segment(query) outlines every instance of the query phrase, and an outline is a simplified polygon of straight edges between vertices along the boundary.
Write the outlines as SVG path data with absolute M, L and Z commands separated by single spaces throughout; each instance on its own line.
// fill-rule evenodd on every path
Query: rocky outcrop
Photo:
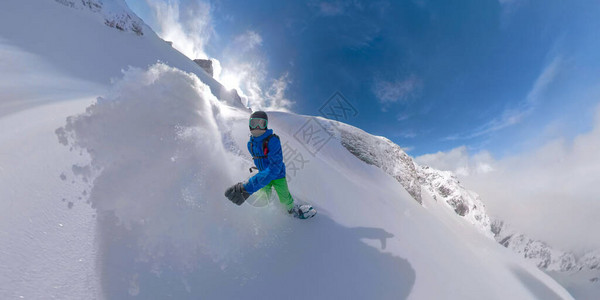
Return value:
M 248 111 L 252 111 L 250 109 L 243 106 L 243 102 L 236 89 L 227 90 L 224 88 L 220 91 L 219 95 L 219 99 L 231 99 L 226 102 L 234 106 L 242 108 Z
M 110 27 L 115 28 L 121 31 L 129 31 L 141 36 L 143 35 L 143 28 L 141 24 L 135 21 L 131 15 L 124 13 L 126 14 L 116 14 L 111 17 L 105 19 L 105 25 Z
M 592 251 L 587 253 L 580 258 L 580 263 L 591 270 L 596 270 L 600 271 L 600 251 L 596 250 L 597 251 Z
M 581 267 L 572 253 L 567 253 L 553 249 L 546 244 L 546 243 L 529 238 L 523 234 L 515 234 L 502 237 L 498 237 L 497 240 L 500 244 L 534 263 L 541 269 L 549 271 L 559 271 L 563 272 L 582 269 Z
M 398 181 L 418 203 L 422 203 L 421 192 L 421 187 L 413 161 L 400 147 L 392 142 L 387 138 L 371 135 L 359 129 L 350 127 L 340 126 L 339 128 L 340 132 L 341 144 L 350 152 L 365 163 L 378 167 Z
M 456 177 L 452 172 L 436 170 L 427 166 L 421 166 L 415 163 L 415 168 L 417 171 L 417 176 L 422 189 L 428 192 L 434 200 L 439 201 L 450 207 L 457 214 L 462 217 L 470 223 L 474 225 L 483 233 L 489 237 L 493 237 L 490 219 L 486 212 L 485 207 L 478 194 L 464 188 Z
M 442 202 L 453 210 L 457 214 L 475 226 L 488 237 L 492 237 L 490 219 L 486 213 L 484 205 L 477 194 L 465 189 L 451 172 L 446 172 L 433 169 L 426 166 L 420 166 L 397 145 L 387 138 L 371 135 L 359 129 L 349 126 L 339 126 L 341 144 L 351 153 L 365 163 L 378 167 L 398 181 L 418 203 L 422 203 L 422 191 L 427 191 L 436 200 Z
M 214 72 L 212 62 L 210 59 L 194 59 L 193 61 L 199 66 L 208 74 L 212 77 L 214 76 Z
M 502 221 L 497 220 L 492 223 L 492 229 L 495 238 L 498 243 L 529 260 L 536 264 L 541 269 L 547 271 L 570 272 L 577 272 L 585 269 L 590 270 L 600 270 L 600 251 L 594 251 L 588 252 L 583 255 L 579 256 L 571 252 L 561 251 L 550 246 L 546 243 L 529 237 L 515 230 Z
M 96 13 L 102 16 L 104 20 L 104 24 L 115 29 L 126 32 L 132 32 L 140 36 L 144 35 L 143 28 L 143 21 L 127 8 L 126 4 L 121 0 L 104 1 L 100 0 L 55 0 L 56 2 L 71 8 L 77 9 L 88 10 L 94 13 Z

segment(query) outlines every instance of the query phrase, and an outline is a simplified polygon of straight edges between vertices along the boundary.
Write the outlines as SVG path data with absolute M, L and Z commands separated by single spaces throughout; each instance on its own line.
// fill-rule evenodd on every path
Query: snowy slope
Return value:
M 245 152 L 248 112 L 218 94 L 218 84 L 153 34 L 138 35 L 106 26 L 93 12 L 68 7 L 58 2 L 41 1 L 5 1 L 0 20 L 11 23 L 21 35 L 0 26 L 1 47 L 16 56 L 36 59 L 44 65 L 29 64 L 27 60 L 15 68 L 21 86 L 28 86 L 27 79 L 39 73 L 71 84 L 67 92 L 49 83 L 27 91 L 15 88 L 0 99 L 7 110 L 0 113 L 2 151 L 0 158 L 1 219 L 0 224 L 0 298 L 120 299 L 125 298 L 251 298 L 382 299 L 571 299 L 570 295 L 551 278 L 485 236 L 468 223 L 436 205 L 433 198 L 424 194 L 422 207 L 397 180 L 380 169 L 356 158 L 343 144 L 343 133 L 362 134 L 358 129 L 324 119 L 279 112 L 270 113 L 271 124 L 284 144 L 291 191 L 297 201 L 311 202 L 319 211 L 318 217 L 305 222 L 288 217 L 275 201 L 266 207 L 234 206 L 222 196 L 226 187 L 249 176 L 250 159 Z M 308 126 L 319 127 L 327 142 L 319 145 L 300 138 L 299 131 Z M 81 60 L 66 59 L 53 39 L 63 36 L 74 59 L 93 49 L 93 59 Z M 141 68 L 128 70 L 105 91 L 103 85 L 128 61 Z M 164 64 L 146 65 L 159 53 Z M 45 23 L 27 26 L 24 20 L 38 20 Z M 133 56 L 144 45 L 143 60 Z M 116 49 L 125 56 L 116 58 L 110 49 Z M 27 101 L 28 105 L 13 109 L 20 101 Z M 37 42 L 48 43 L 49 47 L 36 46 Z M 53 97 L 38 102 L 48 93 Z M 101 50 L 87 44 L 93 41 Z
M 546 296 L 569 296 L 548 277 L 533 267 L 522 265 L 520 260 L 461 220 L 423 210 L 397 181 L 380 170 L 357 159 L 340 144 L 338 126 L 323 119 L 271 112 L 271 123 L 288 149 L 295 149 L 309 160 L 291 181 L 291 190 L 298 201 L 309 201 L 321 212 L 317 219 L 306 222 L 295 220 L 286 215 L 276 203 L 261 209 L 246 205 L 238 208 L 223 198 L 222 193 L 227 186 L 246 177 L 250 160 L 236 151 L 227 151 L 223 145 L 245 146 L 248 113 L 222 106 L 195 77 L 164 65 L 157 65 L 147 70 L 131 71 L 117 84 L 109 97 L 101 99 L 83 114 L 69 120 L 66 126 L 57 131 L 61 141 L 71 147 L 86 149 L 90 153 L 91 163 L 77 167 L 91 171 L 80 178 L 91 183 L 89 198 L 100 216 L 101 240 L 105 248 L 121 255 L 101 257 L 101 266 L 130 265 L 104 271 L 107 282 L 103 289 L 108 297 L 121 297 L 125 287 L 141 295 L 175 293 L 180 296 L 204 295 L 208 297 L 284 297 L 290 293 L 286 286 L 291 281 L 301 286 L 310 286 L 317 298 L 393 298 L 411 295 L 419 299 L 448 297 L 457 298 L 505 298 Z M 303 145 L 293 137 L 296 132 L 311 122 L 315 126 L 323 126 L 332 138 L 313 156 L 309 153 L 313 145 Z M 539 290 L 528 287 L 530 279 L 547 289 Z
M 111 79 L 122 77 L 122 71 L 130 66 L 145 68 L 159 61 L 195 74 L 210 87 L 212 92 L 219 99 L 237 107 L 244 107 L 236 92 L 229 91 L 205 72 L 197 65 L 157 36 L 154 32 L 129 10 L 123 0 L 30 0 L 26 1 L 14 0 L 3 0 L 0 15 L 0 35 L 8 45 L 15 47 L 37 56 L 42 56 L 47 64 L 59 68 L 71 77 L 103 85 L 111 84 Z
M 104 2 L 101 0 L 55 0 L 55 1 L 68 7 L 89 11 L 97 13 L 97 15 L 105 25 L 126 32 L 132 32 L 140 36 L 144 34 L 144 22 L 134 14 L 127 6 L 124 2 L 118 1 L 112 1 Z

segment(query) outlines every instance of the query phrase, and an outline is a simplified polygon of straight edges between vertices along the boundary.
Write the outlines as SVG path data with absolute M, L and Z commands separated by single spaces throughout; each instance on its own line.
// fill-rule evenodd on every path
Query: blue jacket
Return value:
M 248 182 L 244 184 L 244 189 L 251 194 L 257 191 L 268 184 L 273 180 L 277 179 L 284 178 L 286 174 L 286 170 L 283 158 L 281 144 L 279 138 L 272 136 L 268 142 L 268 153 L 266 158 L 258 158 L 254 159 L 254 165 L 258 168 L 259 172 L 248 180 Z M 272 129 L 267 129 L 263 135 L 257 137 L 251 136 L 248 142 L 247 147 L 250 153 L 253 157 L 264 156 L 263 147 L 263 140 L 274 133 Z

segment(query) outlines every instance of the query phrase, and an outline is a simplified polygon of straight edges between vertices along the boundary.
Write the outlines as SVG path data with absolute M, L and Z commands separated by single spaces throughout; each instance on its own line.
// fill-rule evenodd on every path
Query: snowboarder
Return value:
M 268 129 L 268 115 L 263 111 L 256 111 L 251 114 L 249 121 L 249 127 L 251 134 L 247 147 L 253 158 L 254 163 L 259 172 L 245 182 L 239 182 L 226 190 L 225 195 L 229 200 L 238 205 L 243 204 L 250 195 L 256 192 L 266 193 L 267 197 L 271 195 L 272 188 L 274 187 L 280 201 L 286 208 L 288 213 L 299 219 L 306 219 L 314 216 L 317 212 L 309 205 L 302 205 L 294 204 L 294 201 L 288 189 L 286 177 L 286 170 L 284 162 L 280 140 L 278 136 L 274 134 L 272 129 Z

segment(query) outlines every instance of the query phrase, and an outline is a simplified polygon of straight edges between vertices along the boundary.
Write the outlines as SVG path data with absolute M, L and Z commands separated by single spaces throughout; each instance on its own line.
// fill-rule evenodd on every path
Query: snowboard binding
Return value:
M 289 214 L 293 215 L 294 218 L 303 219 L 308 219 L 314 217 L 316 214 L 316 210 L 310 205 L 303 204 L 305 205 L 303 205 L 295 204 L 293 208 L 293 209 L 288 211 Z

